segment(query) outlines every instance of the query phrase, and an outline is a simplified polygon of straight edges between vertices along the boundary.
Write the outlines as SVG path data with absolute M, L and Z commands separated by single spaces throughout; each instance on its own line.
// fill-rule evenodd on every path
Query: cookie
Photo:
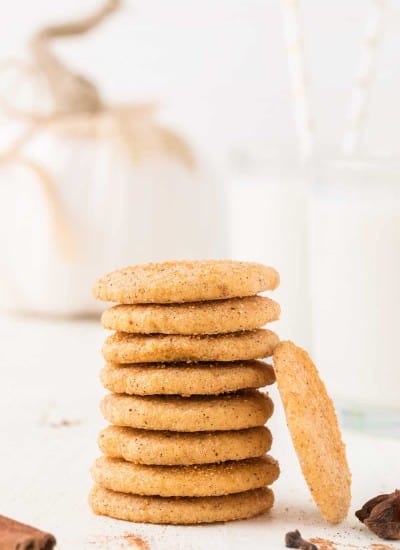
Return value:
M 192 302 L 214 300 L 238 297 L 251 296 L 266 290 L 273 290 L 279 285 L 279 276 L 275 269 L 255 263 L 226 260 L 212 260 L 208 261 L 175 261 L 131 266 L 111 272 L 96 282 L 93 291 L 94 297 L 101 300 L 125 304 L 148 303 L 171 303 Z
M 116 458 L 122 458 L 128 461 L 140 464 L 171 465 L 185 465 L 215 463 L 233 460 L 242 460 L 261 456 L 271 449 L 272 437 L 268 428 L 263 426 L 241 430 L 212 432 L 194 432 L 190 433 L 166 431 L 157 431 L 136 429 L 116 426 L 109 426 L 99 434 L 98 441 L 99 448 L 105 455 Z
M 216 497 L 195 497 L 171 498 L 134 495 L 111 491 L 95 485 L 92 489 L 88 500 L 94 513 L 139 523 L 174 524 L 192 524 L 222 522 L 250 518 L 266 512 L 273 506 L 274 500 L 273 492 L 268 488 L 262 488 L 235 494 Z
M 138 395 L 210 395 L 236 391 L 242 389 L 257 388 L 272 384 L 275 380 L 273 367 L 260 361 L 247 361 L 249 362 L 221 363 L 198 363 L 194 364 L 180 363 L 155 364 L 151 363 L 118 366 L 114 364 L 108 364 L 102 369 L 100 376 L 103 386 L 111 392 Z
M 116 305 L 103 312 L 102 319 L 103 328 L 130 333 L 152 334 L 153 333 L 190 335 L 205 334 L 216 334 L 252 330 L 278 319 L 280 314 L 280 307 L 278 303 L 266 297 L 258 296 L 250 296 L 250 297 L 192 303 L 172 304 L 154 304 Z
M 112 363 L 179 362 L 184 361 L 190 362 L 205 361 L 236 361 L 269 357 L 280 340 L 274 332 L 264 329 L 259 329 L 253 331 L 233 333 L 213 336 L 161 335 L 136 335 L 118 332 L 111 335 L 106 339 L 102 349 L 105 360 Z
M 130 493 L 139 495 L 173 497 L 192 497 L 217 496 L 241 492 L 262 487 L 273 483 L 279 477 L 279 465 L 271 456 L 267 456 L 240 461 L 226 462 L 215 464 L 184 466 L 163 466 L 136 464 L 115 458 L 103 457 L 98 458 L 92 468 L 91 473 L 94 481 L 97 485 L 117 492 Z
M 101 401 L 101 410 L 106 420 L 115 425 L 142 429 L 190 432 L 224 430 L 236 430 L 259 426 L 263 425 L 273 412 L 273 404 L 268 396 L 256 390 L 250 390 L 234 394 L 228 394 L 220 396 L 189 397 L 167 396 L 130 396 L 119 394 L 109 394 Z
M 333 403 L 328 394 L 315 366 L 306 352 L 290 342 L 283 342 L 275 349 L 274 362 L 278 386 L 285 411 L 287 422 L 305 479 L 322 516 L 331 523 L 338 523 L 346 517 L 350 505 L 351 495 L 351 476 Z

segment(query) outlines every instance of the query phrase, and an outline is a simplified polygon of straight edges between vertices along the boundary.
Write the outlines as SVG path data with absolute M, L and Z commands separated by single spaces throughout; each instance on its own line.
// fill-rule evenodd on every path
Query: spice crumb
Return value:
M 310 542 L 316 544 L 318 549 L 321 550 L 336 550 L 337 548 L 336 544 L 332 541 L 327 539 L 324 539 L 319 537 L 315 537 L 315 538 L 310 539 Z
M 131 546 L 137 549 L 138 550 L 150 550 L 150 548 L 149 544 L 146 540 L 139 536 L 134 534 L 125 534 L 122 538 Z

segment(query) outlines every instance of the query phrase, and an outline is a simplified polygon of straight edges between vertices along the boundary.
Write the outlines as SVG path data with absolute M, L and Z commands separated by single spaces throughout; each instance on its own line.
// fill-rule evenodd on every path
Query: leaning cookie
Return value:
M 285 412 L 287 422 L 305 479 L 322 516 L 331 523 L 338 523 L 346 517 L 351 502 L 351 476 L 334 406 L 319 375 L 318 371 L 306 351 L 289 341 L 285 341 L 278 346 L 274 354 L 274 362 L 278 386 Z
M 193 364 L 183 363 L 177 363 L 155 364 L 151 363 L 126 365 L 107 364 L 101 371 L 100 376 L 103 386 L 111 392 L 138 395 L 207 395 L 227 393 L 243 389 L 259 388 L 274 383 L 275 377 L 273 367 L 260 361 L 244 361 L 246 362 L 200 363 Z
M 271 449 L 272 435 L 268 428 L 264 426 L 232 431 L 202 432 L 192 432 L 188 433 L 180 432 L 147 430 L 116 426 L 108 426 L 99 434 L 98 443 L 100 450 L 107 456 L 119 458 L 139 464 L 172 465 L 185 465 L 215 463 L 259 457 Z
M 190 362 L 207 361 L 233 361 L 265 358 L 271 356 L 280 339 L 274 332 L 264 329 L 259 329 L 252 331 L 210 336 L 206 335 L 200 336 L 174 335 L 136 335 L 118 332 L 111 335 L 106 339 L 102 349 L 105 360 L 112 363 L 179 362 L 184 361 Z
M 214 497 L 193 497 L 171 498 L 152 496 L 143 496 L 127 494 L 112 491 L 95 485 L 90 493 L 89 502 L 94 513 L 134 522 L 164 524 L 193 524 L 222 522 L 250 518 L 266 512 L 273 506 L 274 500 L 273 492 L 267 487 L 229 495 Z
M 237 393 L 218 396 L 190 397 L 166 396 L 129 396 L 121 394 L 109 394 L 101 401 L 101 410 L 106 420 L 115 425 L 150 430 L 164 430 L 188 432 L 223 430 L 238 430 L 263 425 L 273 412 L 273 403 L 267 395 L 255 390 L 250 390 Z
M 273 290 L 279 285 L 279 275 L 275 269 L 255 263 L 226 260 L 210 260 L 208 261 L 177 261 L 130 266 L 110 273 L 98 281 L 93 290 L 94 297 L 101 300 L 125 304 L 146 303 L 175 303 L 214 300 L 248 296 L 252 296 L 266 290 Z
M 280 307 L 278 303 L 269 298 L 260 296 L 250 296 L 250 297 L 202 302 L 174 304 L 156 304 L 116 305 L 103 312 L 102 323 L 104 328 L 116 331 L 131 333 L 149 334 L 153 333 L 190 335 L 205 334 L 217 334 L 253 330 L 278 319 L 280 314 Z
M 136 464 L 115 458 L 101 457 L 97 459 L 91 470 L 93 480 L 100 486 L 114 491 L 142 495 L 151 495 L 167 497 L 191 497 L 214 496 L 236 493 L 259 488 L 273 483 L 279 477 L 279 467 L 277 461 L 268 455 L 263 457 L 217 464 L 210 464 L 190 466 L 163 466 Z

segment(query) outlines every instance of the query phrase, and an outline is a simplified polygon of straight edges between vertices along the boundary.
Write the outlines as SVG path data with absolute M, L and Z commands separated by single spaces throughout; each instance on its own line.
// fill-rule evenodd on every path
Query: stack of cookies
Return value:
M 247 518 L 266 511 L 273 505 L 273 494 L 269 487 L 279 476 L 279 466 L 271 456 L 265 454 L 271 447 L 272 435 L 264 424 L 273 412 L 273 404 L 268 396 L 256 389 L 275 382 L 273 367 L 259 360 L 271 356 L 279 340 L 273 331 L 258 328 L 279 318 L 280 306 L 269 298 L 256 295 L 262 291 L 276 289 L 280 278 L 273 268 L 252 263 L 228 261 L 181 261 L 130 267 L 113 272 L 98 281 L 93 292 L 97 299 L 119 303 L 102 313 L 103 327 L 116 331 L 108 337 L 103 347 L 106 364 L 101 373 L 102 384 L 111 392 L 101 403 L 102 414 L 110 424 L 99 436 L 99 445 L 103 455 L 92 467 L 94 483 L 89 502 L 96 513 L 137 522 L 181 524 L 213 522 Z

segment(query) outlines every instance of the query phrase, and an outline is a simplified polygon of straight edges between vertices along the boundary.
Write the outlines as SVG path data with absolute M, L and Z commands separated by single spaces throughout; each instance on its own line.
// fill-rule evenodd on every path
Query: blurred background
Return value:
M 400 2 L 396 0 L 339 0 L 332 2 L 281 0 L 146 0 L 65 2 L 16 0 L 2 4 L 0 27 L 0 303 L 4 316 L 15 315 L 72 319 L 97 315 L 102 306 L 94 303 L 89 292 L 95 278 L 122 265 L 174 258 L 232 258 L 258 261 L 278 267 L 283 282 L 276 295 L 282 306 L 282 319 L 275 327 L 280 334 L 311 350 L 330 388 L 353 420 L 372 408 L 398 424 L 400 374 L 395 347 L 398 322 L 400 262 L 400 102 Z
M 155 101 L 160 103 L 164 117 L 197 142 L 221 163 L 236 149 L 251 146 L 296 146 L 295 124 L 292 107 L 286 45 L 283 30 L 282 3 L 278 0 L 190 0 L 171 0 L 167 3 L 160 0 L 139 1 L 125 0 L 119 11 L 92 33 L 77 38 L 55 41 L 53 45 L 55 51 L 76 70 L 92 78 L 101 88 L 102 93 L 110 102 Z M 300 6 L 314 123 L 322 146 L 337 148 L 344 132 L 348 102 L 357 67 L 370 4 L 368 0 L 339 0 L 332 2 L 304 0 Z M 364 139 L 369 152 L 399 153 L 400 145 L 398 123 L 398 91 L 400 76 L 397 67 L 399 49 L 400 3 L 396 0 L 386 1 L 384 17 L 384 35 L 379 46 L 379 60 L 371 93 L 371 100 Z M 36 30 L 50 23 L 70 21 L 96 11 L 101 3 L 95 0 L 56 2 L 41 0 L 28 5 L 22 0 L 2 5 L 0 54 L 4 57 L 26 55 L 29 39 Z

